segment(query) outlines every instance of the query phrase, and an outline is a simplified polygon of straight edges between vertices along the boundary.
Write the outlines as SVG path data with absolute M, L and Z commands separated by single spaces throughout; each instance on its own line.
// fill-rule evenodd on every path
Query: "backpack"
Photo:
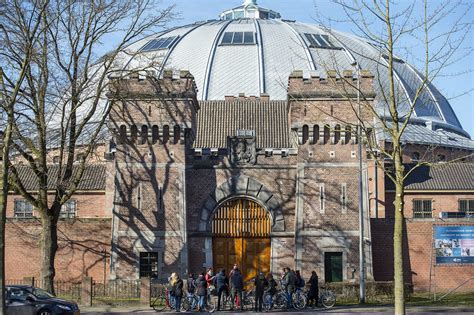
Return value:
M 196 287 L 195 282 L 193 278 L 188 278 L 187 284 L 187 288 L 189 293 L 194 293 Z

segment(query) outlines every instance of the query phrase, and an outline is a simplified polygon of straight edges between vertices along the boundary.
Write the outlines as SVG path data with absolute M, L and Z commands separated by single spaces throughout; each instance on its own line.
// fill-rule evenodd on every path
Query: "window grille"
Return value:
M 141 252 L 140 255 L 139 267 L 140 269 L 139 274 L 140 272 L 140 277 L 157 277 L 158 275 L 158 253 L 156 252 Z
M 32 218 L 33 216 L 33 206 L 25 200 L 23 199 L 18 199 L 14 201 L 14 217 L 17 218 Z
M 463 212 L 467 214 L 465 215 L 474 215 L 474 199 L 460 199 L 458 202 L 459 207 L 458 208 L 459 212 Z
M 432 218 L 432 200 L 425 200 L 415 199 L 417 200 L 413 200 L 413 218 Z
M 66 203 L 62 205 L 60 212 L 60 218 L 66 219 L 67 218 L 73 218 L 76 216 L 77 204 L 76 200 L 71 199 L 66 202 Z

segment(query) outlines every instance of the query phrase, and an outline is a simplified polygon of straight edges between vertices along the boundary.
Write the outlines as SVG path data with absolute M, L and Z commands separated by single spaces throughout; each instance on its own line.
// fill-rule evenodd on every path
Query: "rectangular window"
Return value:
M 316 48 L 337 49 L 341 49 L 341 47 L 338 47 L 333 44 L 330 40 L 328 35 L 319 34 L 315 34 L 305 33 L 304 35 L 309 43 L 311 48 Z
M 320 184 L 319 187 L 319 197 L 320 213 L 325 213 L 325 188 L 324 184 Z
M 141 252 L 140 254 L 139 269 L 140 277 L 157 277 L 158 275 L 158 253 L 156 252 Z
M 255 38 L 255 34 L 252 32 L 225 32 L 223 36 L 221 41 L 221 45 L 251 45 L 256 43 Z
M 14 217 L 17 218 L 32 218 L 33 216 L 33 207 L 30 203 L 23 199 L 17 199 L 15 200 L 14 201 Z
M 341 203 L 341 209 L 343 214 L 347 213 L 347 184 L 345 183 L 341 183 Z
M 413 218 L 432 218 L 432 200 L 428 200 L 426 199 L 424 200 L 420 199 L 416 199 L 414 200 L 413 201 Z
M 166 49 L 170 48 L 175 41 L 178 37 L 179 36 L 173 36 L 171 37 L 165 37 L 154 39 L 145 44 L 141 49 L 141 51 L 145 51 L 143 52 L 157 50 Z
M 324 264 L 325 282 L 343 282 L 343 265 L 342 252 L 324 252 Z
M 76 216 L 77 203 L 76 200 L 71 199 L 66 202 L 66 203 L 62 205 L 60 212 L 60 218 L 64 219 L 75 218 Z
M 463 212 L 467 214 L 465 215 L 474 215 L 474 199 L 459 199 L 458 204 L 458 208 L 459 212 Z
M 224 33 L 223 40 L 222 38 L 221 44 L 232 44 L 233 33 L 231 32 L 228 32 Z

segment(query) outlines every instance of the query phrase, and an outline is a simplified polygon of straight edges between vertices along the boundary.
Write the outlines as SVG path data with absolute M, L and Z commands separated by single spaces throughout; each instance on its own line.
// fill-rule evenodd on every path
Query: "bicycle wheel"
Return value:
M 151 303 L 151 306 L 155 311 L 160 312 L 164 310 L 167 306 L 165 295 L 159 295 L 158 297 L 154 299 Z
M 255 293 L 253 290 L 248 292 L 247 293 L 243 292 L 243 301 L 242 301 L 244 310 L 245 309 L 248 310 L 254 309 L 253 308 L 255 304 Z
M 191 310 L 191 306 L 193 302 L 192 297 L 183 297 L 183 299 L 181 301 L 181 310 L 188 312 Z M 195 303 L 194 305 L 196 305 Z
M 280 292 L 276 294 L 274 298 L 274 307 L 280 309 L 286 309 L 287 307 L 286 295 L 284 292 Z
M 264 297 L 263 298 L 263 306 L 266 312 L 270 311 L 272 309 L 273 305 L 272 301 L 272 297 L 269 293 L 265 293 Z
M 334 306 L 336 302 L 336 297 L 334 293 L 330 291 L 324 291 L 321 295 L 320 301 L 321 299 L 321 304 L 326 308 L 330 308 Z
M 205 308 L 205 312 L 206 311 L 210 313 L 213 313 L 216 309 L 216 300 L 210 295 L 209 294 L 206 300 Z
M 292 303 L 293 307 L 297 310 L 301 310 L 305 308 L 307 303 L 307 299 L 305 295 L 301 292 L 294 292 L 292 296 Z

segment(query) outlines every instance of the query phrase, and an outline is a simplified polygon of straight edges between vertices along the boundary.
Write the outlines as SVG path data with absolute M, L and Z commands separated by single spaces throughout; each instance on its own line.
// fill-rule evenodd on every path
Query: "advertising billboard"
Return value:
M 464 225 L 462 226 L 434 226 L 434 242 L 436 257 L 436 264 L 474 264 L 474 225 Z

